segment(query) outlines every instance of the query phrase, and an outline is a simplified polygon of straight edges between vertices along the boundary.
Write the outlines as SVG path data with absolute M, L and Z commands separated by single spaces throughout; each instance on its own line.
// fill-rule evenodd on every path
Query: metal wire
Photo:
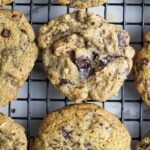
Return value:
M 27 136 L 29 143 L 28 142 L 28 147 L 29 147 L 31 143 L 30 144 L 31 140 L 35 137 L 31 136 L 30 128 L 30 124 L 31 120 L 41 120 L 44 118 L 40 117 L 31 117 L 30 111 L 30 105 L 31 101 L 45 101 L 46 105 L 46 113 L 50 112 L 49 111 L 49 107 L 48 106 L 50 101 L 63 101 L 66 106 L 68 102 L 68 100 L 67 98 L 63 99 L 50 99 L 48 95 L 49 91 L 49 83 L 48 79 L 32 79 L 29 75 L 29 79 L 27 80 L 28 84 L 28 94 L 27 98 L 21 98 L 16 100 L 21 101 L 26 101 L 27 103 L 27 117 L 12 117 L 13 119 L 17 119 L 22 120 L 22 119 L 27 121 Z M 144 20 L 144 10 L 145 6 L 150 6 L 150 4 L 146 4 L 145 5 L 144 0 L 142 0 L 142 2 L 138 4 L 136 3 L 127 3 L 126 0 L 122 0 L 124 1 L 121 3 L 110 3 L 104 4 L 104 18 L 108 19 L 107 18 L 107 10 L 108 6 L 122 6 L 123 8 L 123 21 L 121 22 L 111 22 L 111 23 L 123 26 L 124 29 L 126 29 L 126 26 L 129 25 L 137 25 L 141 26 L 142 31 L 141 38 L 142 39 L 139 43 L 139 41 L 131 42 L 131 44 L 135 44 L 133 45 L 139 44 L 142 46 L 144 42 L 143 39 L 144 26 L 146 25 L 150 25 L 150 23 L 145 23 Z M 134 140 L 138 140 L 141 138 L 142 126 L 142 122 L 145 121 L 150 121 L 150 119 L 143 119 L 142 114 L 142 104 L 141 100 L 135 100 L 129 99 L 131 100 L 126 100 L 124 97 L 124 87 L 125 89 L 124 85 L 121 90 L 121 99 L 119 100 L 108 100 L 108 102 L 119 103 L 117 102 L 121 103 L 121 119 L 119 119 L 123 122 L 128 121 L 135 121 L 139 122 L 139 137 L 135 138 L 131 138 Z M 55 4 L 50 1 L 52 0 L 48 0 L 48 2 L 43 4 L 39 3 L 34 3 L 33 0 L 29 0 L 31 1 L 28 3 L 19 3 L 17 2 L 10 5 L 13 10 L 16 6 L 28 6 L 30 9 L 30 18 L 29 23 L 30 21 L 31 25 L 42 25 L 46 23 L 51 20 L 50 14 L 51 6 L 60 6 L 59 4 Z M 44 99 L 37 99 L 31 98 L 31 83 L 34 82 L 46 82 L 46 98 Z M 124 116 L 124 104 L 125 102 L 132 103 L 139 103 L 140 105 L 139 118 L 137 119 L 126 119 Z M 127 22 L 126 19 L 126 7 L 128 6 L 138 6 L 142 8 L 142 14 L 141 12 L 142 21 L 140 22 Z M 32 17 L 33 9 L 34 6 L 38 6 L 42 7 L 47 6 L 48 8 L 48 13 L 47 11 L 48 17 L 46 22 L 37 22 L 33 21 Z M 8 113 L 10 117 L 11 115 L 11 104 L 9 104 L 9 111 Z M 70 8 L 68 6 L 67 9 L 66 13 L 68 13 L 70 12 Z M 133 83 L 133 80 L 127 80 L 125 82 Z M 37 63 L 42 63 L 42 62 L 38 60 Z M 105 107 L 105 103 L 104 102 L 102 106 Z M 92 99 L 90 102 L 94 102 Z M 88 9 L 85 10 L 88 12 Z

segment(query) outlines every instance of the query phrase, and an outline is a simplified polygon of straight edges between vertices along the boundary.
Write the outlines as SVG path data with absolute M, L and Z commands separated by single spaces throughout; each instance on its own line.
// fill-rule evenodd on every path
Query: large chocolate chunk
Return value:
M 126 36 L 123 32 L 119 32 L 121 33 L 118 33 L 118 46 L 121 48 L 126 46 Z
M 82 56 L 82 57 L 77 58 L 75 61 L 76 67 L 77 65 L 79 72 L 80 70 L 80 76 L 81 80 L 85 80 L 89 77 L 95 73 L 93 72 L 95 72 L 93 67 L 92 66 L 90 61 L 89 58 L 86 57 L 86 58 Z

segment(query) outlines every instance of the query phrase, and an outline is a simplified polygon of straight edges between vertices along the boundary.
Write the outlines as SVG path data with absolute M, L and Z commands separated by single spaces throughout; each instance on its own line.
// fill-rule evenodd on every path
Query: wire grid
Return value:
M 32 72 L 26 83 L 26 93 L 27 93 L 25 98 L 18 98 L 16 102 L 11 102 L 8 107 L 1 110 L 8 109 L 8 115 L 19 122 L 23 121 L 26 122 L 24 126 L 26 126 L 26 131 L 28 142 L 28 148 L 29 148 L 34 138 L 32 131 L 37 126 L 39 126 L 37 122 L 42 120 L 44 116 L 51 111 L 49 106 L 51 106 L 51 102 L 55 103 L 60 102 L 61 106 L 70 104 L 71 103 L 68 99 L 61 96 L 58 98 L 50 98 L 49 94 L 55 94 L 55 91 L 51 90 L 48 79 L 46 78 L 36 78 L 32 77 Z M 120 91 L 120 98 L 108 100 L 106 103 L 97 103 L 106 109 L 110 109 L 106 107 L 107 103 L 111 104 L 118 103 L 118 108 L 113 109 L 120 109 L 120 115 L 119 117 L 122 122 L 126 124 L 132 134 L 132 129 L 137 128 L 134 132 L 137 136 L 132 135 L 133 145 L 139 140 L 140 140 L 143 134 L 143 127 L 145 130 L 145 126 L 149 126 L 150 118 L 143 118 L 143 110 L 144 106 L 139 96 L 135 99 L 132 99 L 132 96 L 129 96 L 129 99 L 125 98 L 125 93 L 128 88 L 125 84 L 129 84 L 133 85 L 133 78 L 128 78 L 123 86 Z M 149 0 L 136 0 L 140 2 L 137 2 L 134 0 L 110 0 L 112 1 L 102 6 L 97 8 L 96 11 L 97 12 L 103 8 L 104 16 L 105 19 L 108 19 L 108 7 L 115 6 L 122 7 L 123 14 L 122 21 L 114 21 L 110 22 L 121 26 L 125 29 L 127 29 L 127 26 L 140 26 L 140 30 L 141 34 L 140 40 L 136 41 L 131 41 L 131 44 L 136 47 L 138 46 L 142 47 L 144 42 L 143 37 L 144 27 L 150 25 L 150 21 L 146 23 L 144 18 L 145 14 L 145 9 L 146 7 L 150 9 L 150 4 Z M 22 0 L 19 0 L 6 7 L 13 9 L 18 9 L 18 8 L 22 11 L 24 7 L 28 7 L 28 12 L 29 12 L 27 16 L 31 25 L 37 29 L 39 26 L 44 24 L 51 20 L 51 10 L 53 6 L 56 8 L 62 6 L 50 0 L 44 1 L 38 2 L 41 0 L 26 0 L 26 2 L 22 2 Z M 141 21 L 132 22 L 126 20 L 126 16 L 128 12 L 127 8 L 131 6 L 140 8 Z M 43 110 L 45 115 L 33 116 L 32 113 L 31 107 L 37 107 L 31 104 L 33 102 L 40 102 L 44 103 Z M 44 21 L 38 21 L 33 18 L 33 11 L 37 11 L 35 7 L 45 8 L 43 10 L 47 17 Z M 45 98 L 39 98 L 39 96 L 33 98 L 30 93 L 38 94 L 35 89 L 38 87 L 37 83 L 44 83 L 45 87 Z M 136 104 L 138 111 L 134 113 L 136 113 L 136 117 L 128 117 L 125 113 L 127 107 L 131 104 L 135 106 Z M 17 109 L 21 109 L 22 112 L 23 106 L 26 114 L 25 116 L 19 115 L 13 115 Z M 64 6 L 66 13 L 73 11 L 71 8 Z M 42 63 L 40 57 L 35 64 L 41 65 Z M 19 102 L 25 102 L 20 107 Z M 95 102 L 96 101 L 92 100 L 88 102 L 96 103 Z M 34 125 L 32 128 L 32 121 L 35 121 Z M 85 9 L 86 12 L 90 11 L 90 9 Z M 31 86 L 35 83 L 35 87 Z M 130 122 L 135 122 L 131 125 Z M 37 129 L 35 133 L 37 135 Z M 40 111 L 39 109 L 35 111 Z M 131 128 L 128 126 L 133 126 Z M 38 71 L 35 73 L 39 73 Z M 53 110 L 56 108 L 52 108 Z

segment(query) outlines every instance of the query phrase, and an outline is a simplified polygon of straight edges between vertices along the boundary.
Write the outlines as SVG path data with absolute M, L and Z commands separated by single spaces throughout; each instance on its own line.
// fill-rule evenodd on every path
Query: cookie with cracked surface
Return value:
M 132 59 L 135 52 L 133 48 L 129 44 L 130 38 L 127 32 L 118 27 L 119 26 L 112 25 L 107 22 L 99 16 L 92 13 L 88 13 L 80 11 L 75 11 L 75 12 L 58 17 L 48 23 L 48 25 L 45 25 L 40 28 L 39 46 L 43 48 L 43 62 L 50 81 L 57 89 L 71 100 L 75 102 L 79 102 L 88 100 L 92 99 L 100 101 L 105 101 L 113 96 L 117 94 L 124 81 L 127 77 L 132 67 Z
M 135 150 L 150 150 L 150 133 L 149 131 L 139 143 L 138 141 L 138 145 L 137 143 Z
M 107 2 L 109 0 L 58 0 L 58 4 L 59 3 L 63 5 L 68 5 L 75 8 L 82 8 L 80 9 L 84 8 L 87 8 L 99 6 Z
M 0 113 L 0 150 L 27 150 L 27 141 L 25 133 L 25 129 L 23 127 L 16 123 L 10 118 L 5 115 L 4 115 Z
M 23 85 L 32 69 L 36 59 L 37 59 L 38 54 L 38 50 L 37 46 L 34 41 L 35 39 L 34 31 L 23 14 L 15 10 L 0 10 L 0 82 L 0 107 L 5 105 L 9 102 L 15 99 L 18 91 Z
M 40 129 L 38 135 L 35 139 L 32 150 L 51 150 L 55 149 L 60 150 L 73 150 L 71 149 L 80 150 L 88 150 L 86 149 L 95 150 L 112 150 L 112 146 L 114 150 L 130 150 L 131 137 L 126 127 L 121 123 L 117 117 L 106 111 L 102 108 L 94 104 L 78 104 L 74 105 L 68 106 L 59 110 L 55 112 L 50 113 L 44 120 Z
M 13 0 L 0 0 L 0 7 L 11 3 L 15 1 Z
M 134 65 L 133 69 L 134 73 L 135 82 L 137 89 L 141 96 L 145 104 L 150 107 L 150 45 L 149 43 L 145 43 L 144 47 L 143 48 L 137 55 L 135 59 Z M 146 33 L 145 37 L 145 41 L 150 41 L 150 31 Z

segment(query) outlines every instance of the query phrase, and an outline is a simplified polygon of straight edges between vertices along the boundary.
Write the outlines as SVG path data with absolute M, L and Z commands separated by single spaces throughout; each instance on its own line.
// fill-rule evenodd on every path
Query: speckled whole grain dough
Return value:
M 135 150 L 150 150 L 150 133 L 149 131 L 139 143 L 138 141 L 138 145 L 137 143 Z
M 124 81 L 129 74 L 132 67 L 132 59 L 135 53 L 134 49 L 129 45 L 130 38 L 127 32 L 123 30 L 117 26 L 107 23 L 104 19 L 99 16 L 92 13 L 88 13 L 80 11 L 75 11 L 75 12 L 58 17 L 48 23 L 48 25 L 45 25 L 40 28 L 39 42 L 39 46 L 43 48 L 43 61 L 48 77 L 51 82 L 57 89 L 71 100 L 75 102 L 79 102 L 88 100 L 92 99 L 100 101 L 105 101 L 113 96 L 117 94 Z
M 109 0 L 58 0 L 58 3 L 65 5 L 69 5 L 69 6 L 77 8 L 82 8 L 80 9 L 85 8 L 94 7 L 99 6 L 107 2 Z
M 133 70 L 134 72 L 135 82 L 137 89 L 141 96 L 145 104 L 150 107 L 150 45 L 149 43 L 145 43 L 144 47 L 143 48 L 137 55 L 135 59 Z M 145 37 L 145 41 L 150 41 L 150 31 L 146 33 Z
M 15 1 L 13 0 L 0 0 L 0 7 L 6 5 L 7 4 L 9 4 Z
M 16 99 L 16 96 L 18 91 L 20 87 L 22 87 L 29 74 L 33 67 L 35 61 L 38 55 L 38 49 L 34 41 L 35 40 L 35 36 L 32 28 L 27 21 L 27 20 L 24 15 L 19 12 L 15 10 L 0 10 L 0 107 L 5 105 L 12 100 Z
M 18 124 L 16 123 L 10 118 L 0 113 L 0 150 L 27 150 L 27 141 L 24 128 Z
M 35 140 L 33 145 L 32 150 L 88 150 L 113 150 L 126 150 L 130 150 L 131 138 L 129 133 L 127 129 L 119 120 L 119 119 L 99 106 L 92 104 L 80 104 L 76 105 L 72 105 L 59 110 L 55 112 L 51 113 L 45 118 L 39 131 L 39 133 Z

